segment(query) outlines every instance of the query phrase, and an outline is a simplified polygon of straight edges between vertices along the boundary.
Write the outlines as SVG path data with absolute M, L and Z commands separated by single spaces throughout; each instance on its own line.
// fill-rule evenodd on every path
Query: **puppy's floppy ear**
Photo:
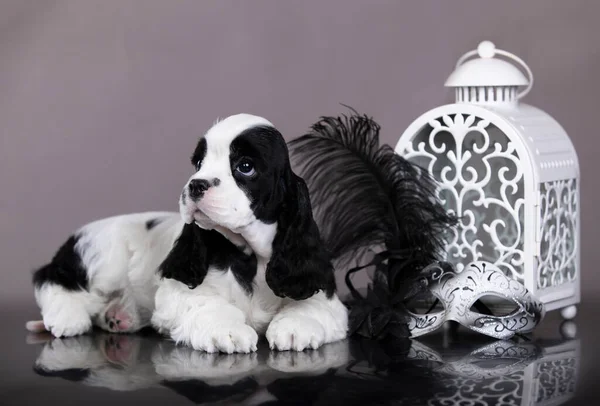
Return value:
M 201 284 L 207 273 L 208 269 L 208 254 L 206 245 L 203 238 L 204 231 L 193 222 L 183 226 L 182 233 L 175 242 L 171 250 L 159 268 L 159 273 L 162 278 L 174 279 L 185 284 L 191 289 Z
M 324 291 L 328 297 L 332 296 L 336 288 L 333 268 L 329 254 L 321 240 L 318 228 L 313 218 L 308 189 L 303 179 L 294 174 L 289 166 L 280 181 L 284 201 L 277 222 L 277 233 L 273 242 L 273 250 L 271 258 L 266 270 L 266 281 L 270 288 L 277 296 L 300 300 L 308 298 L 320 290 Z

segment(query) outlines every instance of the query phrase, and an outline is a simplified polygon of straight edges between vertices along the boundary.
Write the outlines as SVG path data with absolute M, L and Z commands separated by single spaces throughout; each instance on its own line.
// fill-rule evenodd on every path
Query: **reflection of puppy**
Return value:
M 271 352 L 268 357 L 267 364 L 272 370 L 282 372 L 289 376 L 290 374 L 305 375 L 317 375 L 322 374 L 331 369 L 335 369 L 347 364 L 350 359 L 350 352 L 348 340 L 338 342 L 329 344 L 314 351 L 292 352 Z
M 202 381 L 211 386 L 230 385 L 252 375 L 260 370 L 258 353 L 242 354 L 211 354 L 194 350 L 189 347 L 178 346 L 171 342 L 163 342 L 153 350 L 152 360 L 157 374 L 167 381 L 180 381 L 192 379 Z
M 271 348 L 301 351 L 345 338 L 347 330 L 347 311 L 336 295 L 333 268 L 314 221 L 306 183 L 292 171 L 285 141 L 279 131 L 265 118 L 240 113 L 218 122 L 200 139 L 192 156 L 194 172 L 185 184 L 180 199 L 180 213 L 145 213 L 113 217 L 87 224 L 67 240 L 49 264 L 36 271 L 34 276 L 35 296 L 42 312 L 43 322 L 27 323 L 28 329 L 37 331 L 47 328 L 56 336 L 72 336 L 88 332 L 93 324 L 112 332 L 132 332 L 149 323 L 175 341 L 208 352 L 251 352 L 257 349 L 258 334 L 265 334 Z
M 149 359 L 154 341 L 148 339 L 144 340 L 137 336 L 127 335 L 102 334 L 102 335 L 86 335 L 60 339 L 56 338 L 46 343 L 33 368 L 37 374 L 50 377 L 59 377 L 93 386 L 105 387 L 113 390 L 126 391 L 150 387 L 158 382 L 157 376 Z
M 306 377 L 312 377 L 318 380 L 320 376 L 331 374 L 338 368 L 348 363 L 350 354 L 348 341 L 344 340 L 322 346 L 317 350 L 310 350 L 302 352 L 274 352 L 266 353 L 261 351 L 251 354 L 234 354 L 230 355 L 201 353 L 186 347 L 177 347 L 170 343 L 162 343 L 156 349 L 152 358 L 157 372 L 164 380 L 162 384 L 196 403 L 232 403 L 250 405 L 258 404 L 277 399 L 267 390 L 267 386 L 276 381 Z

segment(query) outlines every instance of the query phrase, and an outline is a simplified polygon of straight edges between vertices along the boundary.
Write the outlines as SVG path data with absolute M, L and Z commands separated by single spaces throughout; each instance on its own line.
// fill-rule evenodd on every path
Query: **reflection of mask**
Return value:
M 426 276 L 426 282 L 431 293 L 444 304 L 444 310 L 436 313 L 420 314 L 410 313 L 409 329 L 413 338 L 438 329 L 445 321 L 453 320 L 472 330 L 500 339 L 508 339 L 516 333 L 526 333 L 532 331 L 544 315 L 543 304 L 535 299 L 527 289 L 519 282 L 506 276 L 503 272 L 491 263 L 481 261 L 472 263 L 459 273 L 438 266 Z M 472 311 L 471 306 L 485 295 L 496 296 L 514 302 L 517 307 L 513 312 L 505 316 L 495 316 Z
M 501 378 L 522 370 L 533 362 L 544 356 L 543 348 L 533 343 L 516 343 L 512 341 L 497 341 L 481 346 L 454 360 L 445 360 L 442 355 L 414 339 L 409 353 L 407 357 L 412 360 L 422 360 L 438 364 L 433 370 L 447 375 L 479 380 L 494 378 Z

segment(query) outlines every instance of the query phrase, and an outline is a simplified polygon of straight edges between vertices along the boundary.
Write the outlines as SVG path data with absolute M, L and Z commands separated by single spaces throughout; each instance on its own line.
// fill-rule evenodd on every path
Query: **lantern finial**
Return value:
M 533 82 L 533 74 L 525 62 L 513 54 L 496 48 L 492 41 L 482 41 L 475 50 L 469 51 L 458 60 L 456 68 L 446 81 L 445 86 L 456 88 L 456 103 L 465 103 L 506 108 L 516 108 L 519 99 L 531 90 Z M 496 56 L 502 56 L 519 64 L 527 72 L 528 78 L 513 64 Z M 527 86 L 524 90 L 518 92 L 519 86 Z
M 478 53 L 481 58 L 493 58 L 495 54 L 495 45 L 490 41 L 485 40 L 481 42 L 478 47 L 477 50 Z

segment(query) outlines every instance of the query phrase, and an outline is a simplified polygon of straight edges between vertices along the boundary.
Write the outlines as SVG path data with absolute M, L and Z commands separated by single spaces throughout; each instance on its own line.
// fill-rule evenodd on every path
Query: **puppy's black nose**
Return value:
M 195 199 L 200 198 L 207 189 L 211 186 L 209 182 L 209 181 L 202 179 L 194 179 L 190 181 L 188 186 L 191 199 Z

